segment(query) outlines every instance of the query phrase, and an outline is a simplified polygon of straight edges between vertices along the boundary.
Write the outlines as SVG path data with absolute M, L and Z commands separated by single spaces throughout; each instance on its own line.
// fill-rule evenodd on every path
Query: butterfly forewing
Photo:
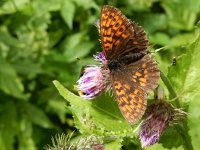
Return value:
M 100 33 L 103 50 L 105 56 L 107 60 L 110 60 L 126 54 L 130 52 L 133 52 L 146 51 L 146 50 L 148 43 L 144 30 L 139 26 L 136 23 L 132 22 L 128 19 L 117 9 L 111 6 L 105 5 L 102 9 L 101 13 L 100 22 Z

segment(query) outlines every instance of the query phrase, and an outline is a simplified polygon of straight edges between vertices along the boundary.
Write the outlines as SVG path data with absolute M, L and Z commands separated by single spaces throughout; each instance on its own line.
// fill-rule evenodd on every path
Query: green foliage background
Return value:
M 126 16 L 142 25 L 147 33 L 152 46 L 151 51 L 154 49 L 164 47 L 163 49 L 154 54 L 162 71 L 167 75 L 174 89 L 177 93 L 181 106 L 189 113 L 188 118 L 186 123 L 189 129 L 183 129 L 191 138 L 185 139 L 190 141 L 196 150 L 200 142 L 200 130 L 199 126 L 200 114 L 200 91 L 199 77 L 200 73 L 200 25 L 196 23 L 200 20 L 200 0 L 127 0 L 121 1 L 113 0 L 111 1 L 97 0 L 0 0 L 0 150 L 11 150 L 15 149 L 26 150 L 30 150 L 43 149 L 44 146 L 51 143 L 51 137 L 58 133 L 70 133 L 78 128 L 80 133 L 87 135 L 94 134 L 104 136 L 113 136 L 118 137 L 106 145 L 108 149 L 118 149 L 123 145 L 123 149 L 140 149 L 139 143 L 134 126 L 128 125 L 123 119 L 114 101 L 106 94 L 102 96 L 93 102 L 84 101 L 67 90 L 58 82 L 54 82 L 62 96 L 68 100 L 68 103 L 61 97 L 52 82 L 54 80 L 58 80 L 68 89 L 75 93 L 74 86 L 78 78 L 81 67 L 86 64 L 94 64 L 93 54 L 102 50 L 99 41 L 99 37 L 97 29 L 93 26 L 93 22 L 99 18 L 101 7 L 105 4 L 110 4 L 120 9 Z M 185 140 L 182 135 L 182 131 L 170 132 L 161 139 L 161 144 L 157 144 L 148 149 L 159 149 L 163 150 L 168 148 L 179 149 L 183 149 Z M 167 99 L 174 97 L 166 89 Z M 172 59 L 176 57 L 176 65 L 172 66 Z M 77 129 L 74 135 L 78 135 Z M 67 106 L 71 103 L 71 107 L 65 107 Z M 72 114 L 75 116 L 73 121 Z M 177 135 L 177 139 L 173 138 Z

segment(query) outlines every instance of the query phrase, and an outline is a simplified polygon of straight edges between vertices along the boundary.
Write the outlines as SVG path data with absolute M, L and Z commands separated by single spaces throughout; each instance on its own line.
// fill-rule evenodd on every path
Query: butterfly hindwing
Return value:
M 140 60 L 130 64 L 124 67 L 125 69 L 126 67 L 128 73 L 129 79 L 130 77 L 132 81 L 137 84 L 148 93 L 152 90 L 153 90 L 157 87 L 159 80 L 160 76 L 160 72 L 158 68 L 157 63 L 152 57 L 150 54 L 147 54 L 141 59 Z
M 111 81 L 113 90 L 115 94 L 116 100 L 121 111 L 123 115 L 129 123 L 135 123 L 141 118 L 144 113 L 146 109 L 146 105 L 147 101 L 146 101 L 149 91 L 154 89 L 158 85 L 159 77 L 160 74 L 158 69 L 157 64 L 150 55 L 145 55 L 142 59 L 127 66 L 124 66 L 118 70 L 112 72 L 111 75 Z
M 129 79 L 125 78 L 128 76 L 124 76 L 124 73 L 120 72 L 116 72 L 111 75 L 112 80 L 112 86 L 114 94 L 115 94 L 116 100 L 121 111 L 123 115 L 128 122 L 132 124 L 137 122 L 142 116 L 143 115 L 146 108 L 146 94 L 144 90 L 142 88 L 137 88 L 133 87 L 133 82 L 128 78 Z M 139 85 L 137 86 L 139 87 Z

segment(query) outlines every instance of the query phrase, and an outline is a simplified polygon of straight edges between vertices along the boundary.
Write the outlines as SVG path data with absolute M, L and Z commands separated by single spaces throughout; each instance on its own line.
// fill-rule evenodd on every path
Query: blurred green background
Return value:
M 157 61 L 159 62 L 163 72 L 167 73 L 168 66 L 172 64 L 172 59 L 186 52 L 183 46 L 194 40 L 194 27 L 200 18 L 200 0 L 126 0 L 122 1 L 112 0 L 111 1 L 105 0 L 0 0 L 0 150 L 11 150 L 15 149 L 26 150 L 30 150 L 43 149 L 44 146 L 51 143 L 51 137 L 58 133 L 69 133 L 75 130 L 71 113 L 66 107 L 66 103 L 54 86 L 52 82 L 55 79 L 59 81 L 72 91 L 76 93 L 74 86 L 79 77 L 80 69 L 84 64 L 94 64 L 93 54 L 102 50 L 99 40 L 99 34 L 96 28 L 93 24 L 95 20 L 99 18 L 101 7 L 105 4 L 110 4 L 120 9 L 127 17 L 143 26 L 148 35 L 152 49 L 165 47 L 156 54 Z

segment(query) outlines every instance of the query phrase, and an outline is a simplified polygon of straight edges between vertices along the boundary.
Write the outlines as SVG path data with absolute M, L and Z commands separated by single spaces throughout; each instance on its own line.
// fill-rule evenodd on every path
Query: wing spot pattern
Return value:
M 146 68 L 146 64 L 145 62 L 142 66 L 142 68 Z
M 139 72 L 135 72 L 135 76 L 138 76 L 139 77 L 143 75 Z
M 140 86 L 145 87 L 147 85 L 145 83 L 141 82 L 140 81 Z
M 137 89 L 136 90 L 135 88 L 134 93 L 136 96 L 139 92 L 139 90 Z
M 139 78 L 140 81 L 144 83 L 148 82 L 146 81 L 148 80 L 144 77 L 145 78 Z

